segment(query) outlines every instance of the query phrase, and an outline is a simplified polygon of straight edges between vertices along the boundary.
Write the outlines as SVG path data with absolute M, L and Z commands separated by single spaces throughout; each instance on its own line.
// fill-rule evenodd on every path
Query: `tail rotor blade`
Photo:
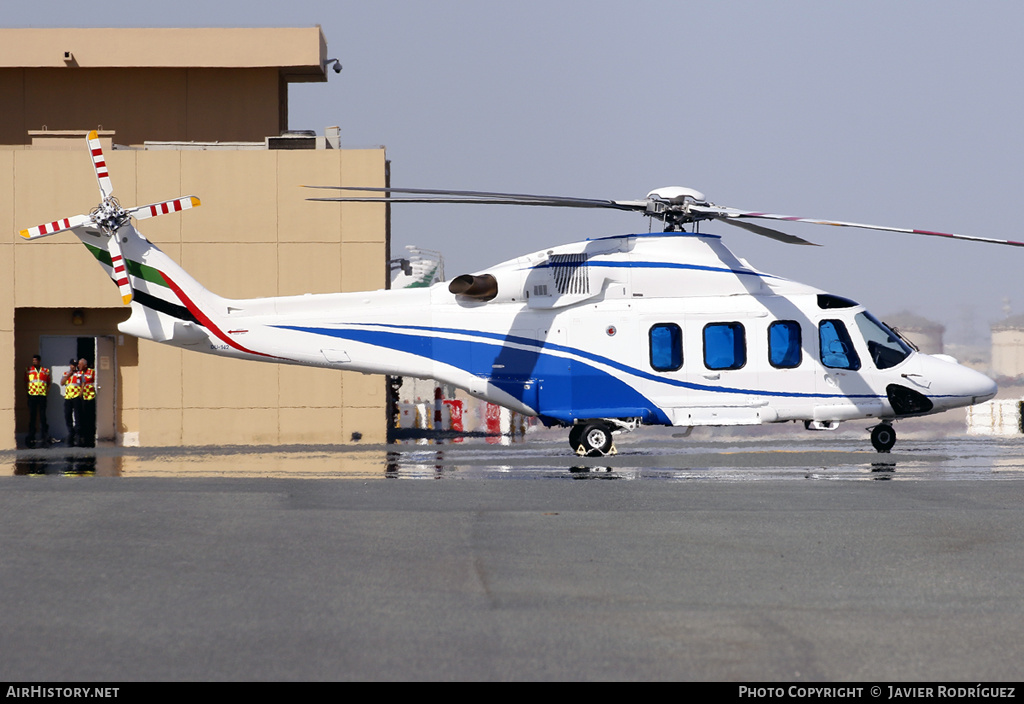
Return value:
M 89 134 L 87 138 L 90 152 L 92 157 L 93 165 L 102 199 L 105 200 L 112 194 L 112 184 L 110 179 L 108 170 L 97 131 L 93 130 Z
M 126 267 L 126 263 L 122 255 L 117 233 L 108 238 L 108 251 L 111 258 L 112 274 L 112 278 L 118 286 L 124 305 L 130 304 L 133 297 L 132 290 L 128 276 Z
M 32 240 L 51 235 L 90 223 L 93 219 L 87 215 L 78 215 L 69 218 L 65 218 L 52 222 L 21 230 L 19 234 L 25 239 Z
M 139 220 L 176 212 L 197 207 L 201 205 L 200 199 L 194 196 L 183 196 L 183 197 L 152 204 L 131 208 L 126 211 L 132 216 Z

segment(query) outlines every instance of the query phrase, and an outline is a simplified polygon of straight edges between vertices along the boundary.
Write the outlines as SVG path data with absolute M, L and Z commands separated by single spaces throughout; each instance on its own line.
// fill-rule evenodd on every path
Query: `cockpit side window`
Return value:
M 825 367 L 839 369 L 856 370 L 860 369 L 861 363 L 845 325 L 841 320 L 824 320 L 819 323 L 820 358 Z
M 854 319 L 866 343 L 873 363 L 880 370 L 891 368 L 901 363 L 911 354 L 912 349 L 895 333 L 869 313 L 865 311 L 857 314 Z

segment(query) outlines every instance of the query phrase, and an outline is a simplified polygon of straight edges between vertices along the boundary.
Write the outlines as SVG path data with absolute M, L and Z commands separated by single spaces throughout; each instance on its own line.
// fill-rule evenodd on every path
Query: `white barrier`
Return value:
M 1022 434 L 1022 400 L 993 400 L 967 408 L 967 431 L 969 435 L 1014 436 Z

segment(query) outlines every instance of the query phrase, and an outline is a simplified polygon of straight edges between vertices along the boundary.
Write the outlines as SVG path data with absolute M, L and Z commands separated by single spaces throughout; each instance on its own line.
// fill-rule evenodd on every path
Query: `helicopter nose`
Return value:
M 996 382 L 980 372 L 962 366 L 965 378 L 961 382 L 965 388 L 964 396 L 970 396 L 970 401 L 969 405 L 973 405 L 985 402 L 995 397 L 998 389 Z
M 983 374 L 977 373 L 978 377 L 980 377 L 978 390 L 981 392 L 975 394 L 973 404 L 981 403 L 994 398 L 998 391 L 996 382 Z
M 998 389 L 995 381 L 983 374 L 960 364 L 954 359 L 945 355 L 928 355 L 924 367 L 925 374 L 936 381 L 928 396 L 939 406 L 949 408 L 961 407 L 981 403 L 994 397 Z

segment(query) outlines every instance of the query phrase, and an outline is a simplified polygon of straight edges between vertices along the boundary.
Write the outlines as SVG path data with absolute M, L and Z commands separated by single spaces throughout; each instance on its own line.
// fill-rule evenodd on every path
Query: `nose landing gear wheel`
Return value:
M 883 423 L 872 428 L 871 433 L 871 442 L 878 453 L 889 453 L 896 442 L 896 434 L 891 424 Z

